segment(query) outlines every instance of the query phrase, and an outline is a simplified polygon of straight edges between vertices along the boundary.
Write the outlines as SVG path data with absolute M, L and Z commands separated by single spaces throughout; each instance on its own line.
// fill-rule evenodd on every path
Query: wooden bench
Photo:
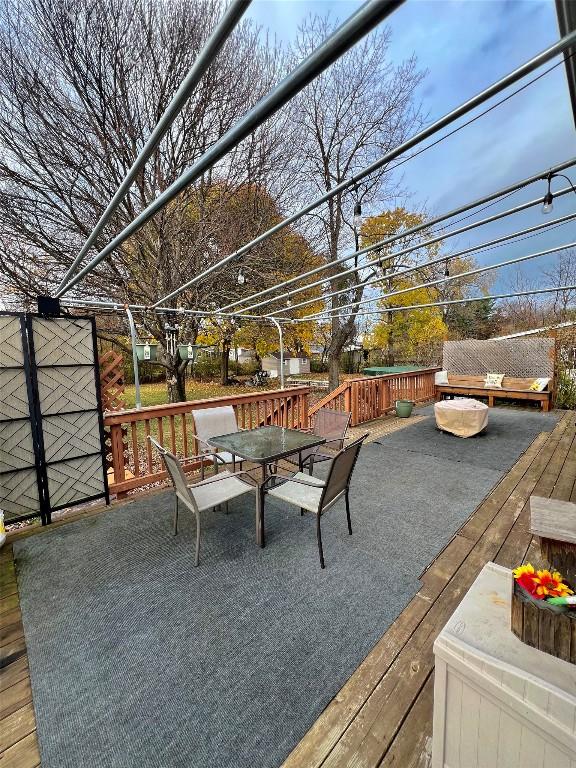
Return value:
M 530 386 L 536 380 L 532 378 L 517 378 L 505 376 L 502 383 L 502 388 L 487 388 L 484 384 L 484 376 L 469 376 L 450 374 L 448 376 L 449 384 L 435 384 L 435 394 L 437 402 L 447 396 L 467 396 L 477 398 L 487 398 L 489 407 L 494 406 L 495 399 L 521 400 L 540 401 L 543 412 L 547 412 L 551 409 L 552 393 L 549 382 L 548 387 L 542 392 L 530 391 Z

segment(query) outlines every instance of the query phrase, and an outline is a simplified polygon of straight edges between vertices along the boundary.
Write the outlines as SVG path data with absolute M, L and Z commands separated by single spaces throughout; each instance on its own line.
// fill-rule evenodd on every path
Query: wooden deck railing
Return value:
M 396 399 L 410 400 L 416 403 L 433 400 L 435 395 L 434 374 L 441 368 L 431 368 L 423 370 L 371 377 L 361 377 L 347 380 L 315 404 L 308 412 L 311 423 L 315 413 L 324 406 L 343 411 L 349 411 L 352 415 L 351 422 L 352 426 L 380 417 L 393 410 Z
M 308 397 L 311 389 L 306 386 L 287 390 L 260 391 L 248 394 L 154 406 L 108 413 L 104 419 L 104 425 L 110 436 L 110 492 L 122 498 L 127 491 L 165 479 L 167 475 L 146 436 L 151 435 L 177 455 L 184 457 L 198 454 L 198 447 L 193 436 L 194 428 L 191 411 L 229 405 L 234 407 L 238 424 L 241 428 L 250 428 L 266 424 L 298 428 L 308 427 Z M 195 465 L 191 463 L 185 468 L 193 469 Z

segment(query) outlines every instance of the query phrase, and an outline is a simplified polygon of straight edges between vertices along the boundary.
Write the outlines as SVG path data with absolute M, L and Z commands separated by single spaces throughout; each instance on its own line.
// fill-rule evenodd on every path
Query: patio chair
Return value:
M 210 444 L 210 438 L 222 435 L 231 434 L 240 431 L 233 406 L 221 406 L 215 408 L 192 410 L 196 434 L 192 436 L 197 439 L 201 453 L 213 454 L 215 449 Z M 236 457 L 228 452 L 223 451 L 216 454 L 227 464 L 231 464 L 234 472 L 236 465 Z M 241 470 L 243 462 L 240 458 L 238 462 Z
M 351 419 L 351 413 L 323 407 L 315 415 L 314 427 L 309 431 L 316 435 L 326 438 L 326 442 L 322 445 L 307 449 L 299 453 L 289 456 L 286 460 L 293 464 L 298 465 L 301 470 L 308 468 L 308 472 L 312 476 L 314 464 L 322 461 L 333 460 L 335 456 L 344 446 L 345 438 Z
M 179 460 L 152 437 L 148 436 L 149 441 L 154 445 L 161 455 L 175 492 L 174 536 L 178 531 L 179 500 L 196 516 L 196 543 L 195 566 L 199 565 L 201 525 L 201 516 L 203 512 L 217 507 L 224 504 L 233 499 L 255 490 L 255 486 L 240 479 L 241 474 L 249 476 L 248 472 L 231 473 L 225 469 L 211 477 L 194 484 L 189 484 Z M 186 457 L 187 460 L 204 459 L 207 453 L 198 456 Z M 213 453 L 214 461 L 224 463 L 217 454 Z
M 368 435 L 366 433 L 336 454 L 333 459 L 325 481 L 302 472 L 298 472 L 287 478 L 283 482 L 265 490 L 267 494 L 300 508 L 301 516 L 306 510 L 316 514 L 317 539 L 321 568 L 325 568 L 321 535 L 321 517 L 331 507 L 344 496 L 349 534 L 352 535 L 349 500 L 349 488 L 352 474 L 363 442 Z M 269 482 L 278 483 L 280 477 L 276 475 L 269 478 L 264 485 Z

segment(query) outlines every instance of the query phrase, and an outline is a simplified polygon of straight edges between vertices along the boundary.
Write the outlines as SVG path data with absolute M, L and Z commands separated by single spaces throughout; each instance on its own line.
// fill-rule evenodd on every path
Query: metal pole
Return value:
M 572 45 L 576 40 L 576 31 L 574 31 L 512 72 L 432 124 L 349 179 L 340 183 L 305 207 L 219 262 L 206 270 L 176 290 L 159 300 L 162 303 L 190 287 L 204 277 L 245 253 L 253 247 L 298 219 L 343 190 L 358 183 L 361 179 L 377 170 L 406 152 L 419 143 L 453 122 L 536 69 Z
M 135 399 L 136 409 L 141 409 L 141 401 L 140 390 L 139 373 L 137 353 L 136 344 L 137 342 L 136 329 L 133 317 L 130 308 L 126 305 L 125 310 L 127 315 L 130 328 L 130 332 L 132 347 L 132 354 L 134 378 L 135 390 Z
M 267 317 L 277 328 L 279 336 L 280 352 L 280 385 L 281 389 L 285 389 L 284 380 L 284 356 L 283 337 L 283 333 L 282 328 L 280 324 L 276 318 L 272 317 Z
M 519 263 L 553 253 L 562 250 L 575 247 L 576 241 L 564 245 L 544 250 L 524 256 L 518 257 L 495 264 L 477 268 L 447 277 L 443 277 L 424 283 L 397 290 L 375 297 L 338 306 L 339 310 L 358 306 L 369 303 L 375 300 L 382 300 L 396 296 L 412 292 L 416 290 L 454 281 L 466 277 L 500 268 L 506 266 Z M 320 312 L 304 316 L 308 320 L 313 319 L 324 313 Z
M 73 278 L 57 292 L 56 296 L 60 297 L 76 284 L 167 204 L 242 141 L 362 38 L 398 7 L 403 4 L 404 0 L 369 0 L 343 24 L 320 46 L 267 95 L 256 104 L 239 122 L 228 131 L 187 170 L 149 205 Z M 181 292 L 183 287 L 156 302 L 155 307 Z M 219 265 L 213 265 L 216 270 Z
M 60 292 L 95 241 L 114 212 L 121 203 L 138 174 L 168 131 L 173 122 L 234 29 L 253 0 L 233 0 L 209 38 L 192 67 L 159 120 L 143 148 L 140 152 L 77 256 L 63 278 L 57 290 Z
M 149 311 L 151 308 L 145 305 L 138 305 L 134 304 L 124 305 L 118 302 L 94 300 L 72 299 L 64 299 L 61 304 L 68 308 L 84 308 L 107 309 L 114 311 L 126 308 L 126 306 L 133 311 Z M 197 310 L 169 307 L 159 307 L 153 310 L 159 314 L 169 313 L 180 314 L 190 314 L 195 316 L 206 317 L 216 316 L 219 317 L 247 319 L 254 320 L 268 320 L 272 318 L 267 315 L 249 315 L 237 313 L 227 313 L 215 311 Z M 289 319 L 280 318 L 278 321 L 291 322 Z
M 427 229 L 439 223 L 479 206 L 497 199 L 537 181 L 546 179 L 549 173 L 557 172 L 556 168 L 539 173 L 489 195 L 455 209 L 447 213 L 404 231 L 393 235 L 379 243 L 379 247 L 389 245 L 397 240 Z M 355 257 L 356 253 L 349 254 L 290 279 L 219 308 L 221 312 L 231 309 L 252 300 L 272 293 L 313 275 L 329 269 Z M 558 167 L 563 170 L 576 164 L 576 157 Z M 361 253 L 365 253 L 375 246 L 370 246 L 370 248 L 362 249 Z
M 512 239 L 536 231 L 561 224 L 576 218 L 576 214 L 568 214 L 568 215 L 533 226 L 469 248 L 419 264 L 412 266 L 407 266 L 401 270 L 369 279 L 355 286 L 342 289 L 326 294 L 320 297 L 324 300 L 341 294 L 348 293 L 353 289 L 377 284 L 395 277 L 403 277 L 414 272 L 442 263 L 446 263 L 452 260 L 471 253 L 484 250 Z M 318 302 L 320 298 L 313 298 L 290 306 L 289 308 L 275 310 L 277 314 L 290 311 Z M 376 272 L 371 269 L 372 275 Z
M 387 256 L 374 260 L 373 264 L 369 263 L 362 265 L 362 269 L 375 266 L 384 261 L 389 261 L 400 256 L 443 241 L 447 238 L 455 236 L 522 211 L 534 206 L 542 204 L 542 198 L 540 197 L 527 202 L 459 228 L 442 234 L 400 250 Z M 342 271 L 332 276 L 323 278 L 283 294 L 282 299 L 286 299 L 293 295 L 318 286 L 335 278 L 340 278 L 356 273 L 357 269 L 353 267 Z M 246 311 L 255 309 L 280 299 L 276 297 L 246 307 Z M 363 249 L 362 252 L 373 251 L 383 246 L 383 240 Z M 565 187 L 553 196 L 562 196 L 571 192 L 571 188 Z M 275 314 L 292 309 L 286 310 L 277 310 Z M 444 261 L 446 257 L 442 257 Z
M 504 340 L 522 337 L 536 334 L 552 330 L 555 330 L 569 327 L 576 326 L 576 321 L 567 321 L 559 324 L 538 328 L 498 337 L 492 337 L 491 340 Z
M 405 311 L 426 308 L 438 307 L 482 301 L 498 300 L 508 298 L 513 298 L 521 296 L 536 295 L 546 293 L 576 290 L 576 285 L 570 285 L 552 288 L 536 289 L 527 291 L 495 295 L 490 295 L 454 300 L 447 300 L 415 305 L 396 307 L 392 307 L 376 310 L 356 313 L 356 317 L 365 316 L 387 314 L 392 312 Z M 335 314 L 339 309 L 327 312 L 326 317 L 322 319 L 328 320 L 333 317 L 337 317 L 341 319 L 349 319 L 349 315 L 339 315 Z M 296 319 L 296 322 L 308 322 L 306 318 Z M 375 297 L 372 301 L 377 301 L 379 297 Z

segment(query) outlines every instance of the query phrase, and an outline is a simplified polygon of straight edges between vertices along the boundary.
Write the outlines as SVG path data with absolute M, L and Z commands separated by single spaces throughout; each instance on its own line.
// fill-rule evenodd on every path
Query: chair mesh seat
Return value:
M 229 452 L 225 451 L 217 451 L 217 455 L 226 463 L 228 464 L 232 464 L 235 460 L 233 455 Z
M 284 501 L 288 502 L 312 512 L 317 513 L 319 507 L 323 489 L 325 484 L 321 479 L 299 472 L 293 476 L 296 480 L 300 480 L 307 485 L 296 482 L 287 481 L 281 485 L 269 489 L 268 494 Z M 312 483 L 315 487 L 311 487 Z
M 224 470 L 208 479 L 188 486 L 195 499 L 198 508 L 200 512 L 231 500 L 246 492 L 253 491 L 254 487 L 234 476 L 227 470 Z M 213 478 L 219 478 L 216 482 Z

